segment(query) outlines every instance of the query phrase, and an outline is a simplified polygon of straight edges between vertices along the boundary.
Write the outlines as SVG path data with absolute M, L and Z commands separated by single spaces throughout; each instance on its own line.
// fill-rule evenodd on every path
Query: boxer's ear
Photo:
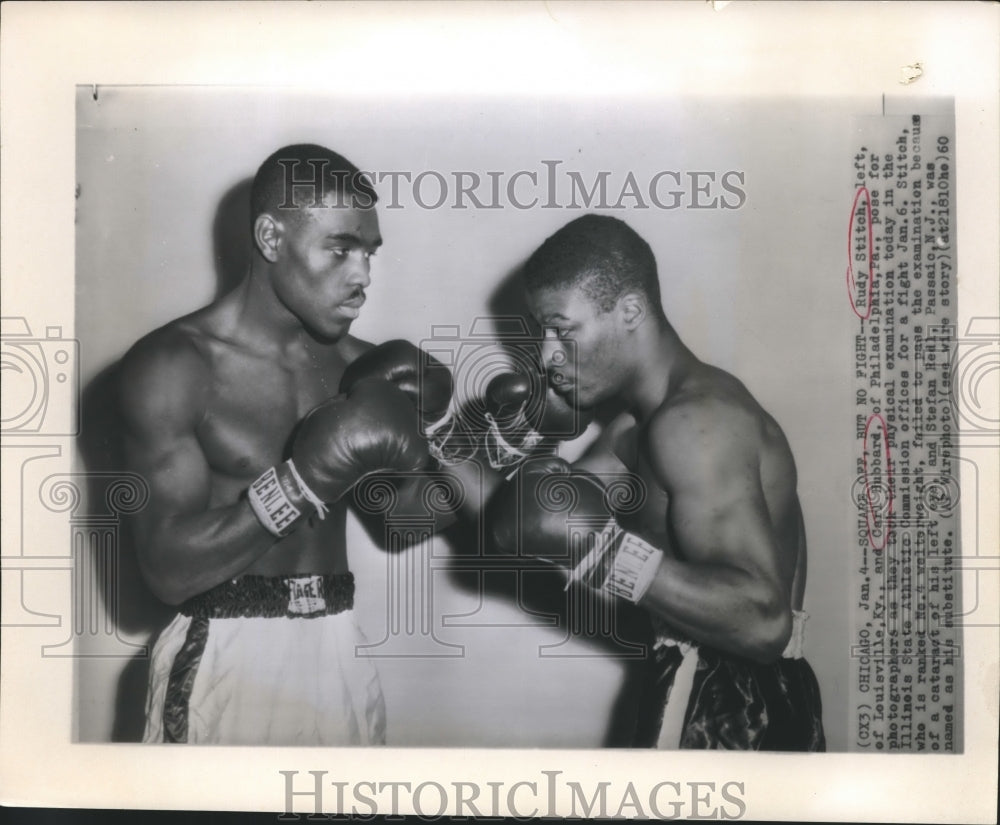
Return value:
M 646 318 L 648 311 L 646 297 L 638 293 L 627 293 L 619 299 L 617 308 L 625 330 L 632 330 L 638 328 Z
M 253 230 L 254 242 L 260 252 L 267 261 L 273 264 L 277 259 L 283 232 L 283 226 L 267 213 L 261 213 L 255 220 Z

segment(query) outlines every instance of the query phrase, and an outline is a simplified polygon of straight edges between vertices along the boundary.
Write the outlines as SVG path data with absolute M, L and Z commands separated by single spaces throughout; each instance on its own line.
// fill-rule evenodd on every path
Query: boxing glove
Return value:
M 568 575 L 567 586 L 578 581 L 597 590 L 637 603 L 649 588 L 663 556 L 662 551 L 618 525 L 601 481 L 591 474 L 575 470 L 562 459 L 550 456 L 529 459 L 496 490 L 488 504 L 487 521 L 494 546 L 503 553 L 537 558 L 558 566 Z
M 406 340 L 396 339 L 374 347 L 351 363 L 345 371 L 340 384 L 341 392 L 349 391 L 360 382 L 371 378 L 382 379 L 392 382 L 407 394 L 417 409 L 423 434 L 428 440 L 429 453 L 442 465 L 452 465 L 463 462 L 474 452 L 475 446 L 462 424 L 451 412 L 451 403 L 454 387 L 450 370 L 437 359 Z
M 401 339 L 396 339 L 374 347 L 353 361 L 344 372 L 340 384 L 340 393 L 349 392 L 361 381 L 371 378 L 381 379 L 391 382 L 408 395 L 419 412 L 423 425 L 432 427 L 448 413 L 453 392 L 453 382 L 450 370 L 438 360 L 408 341 Z
M 569 440 L 580 434 L 589 422 L 590 416 L 574 407 L 555 392 L 546 380 L 544 373 L 540 371 L 530 374 L 515 372 L 500 374 L 493 378 L 487 386 L 484 397 L 488 426 L 485 442 L 488 458 L 493 469 L 510 471 L 532 454 L 554 453 L 558 441 Z
M 316 512 L 322 518 L 326 511 L 326 503 L 337 501 L 363 477 L 375 472 L 420 470 L 427 463 L 428 453 L 406 394 L 392 383 L 378 379 L 358 382 L 350 392 L 333 397 L 315 408 L 303 418 L 296 430 L 289 461 L 265 471 L 248 489 L 248 499 L 254 512 L 263 525 L 276 536 L 285 536 L 303 520 Z

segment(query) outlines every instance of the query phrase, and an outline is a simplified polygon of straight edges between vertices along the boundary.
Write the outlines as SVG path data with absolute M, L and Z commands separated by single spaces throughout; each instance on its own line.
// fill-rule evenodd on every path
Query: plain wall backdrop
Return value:
M 736 374 L 785 430 L 796 458 L 809 545 L 806 652 L 821 684 L 829 749 L 845 750 L 849 665 L 849 581 L 854 513 L 850 492 L 853 476 L 852 317 L 845 297 L 843 240 L 852 185 L 852 116 L 872 109 L 855 100 L 586 98 L 546 99 L 365 98 L 245 89 L 120 87 L 83 88 L 78 92 L 76 287 L 84 408 L 78 457 L 85 471 L 121 470 L 109 393 L 116 362 L 134 341 L 163 323 L 202 306 L 240 277 L 249 255 L 249 228 L 237 219 L 246 206 L 247 183 L 264 157 L 285 143 L 321 142 L 368 170 L 442 173 L 452 186 L 448 204 L 422 209 L 402 182 L 399 209 L 387 208 L 388 185 L 378 185 L 383 246 L 374 261 L 368 302 L 351 332 L 374 342 L 402 336 L 416 342 L 431 338 L 437 325 L 458 325 L 465 334 L 476 317 L 491 315 L 517 291 L 498 288 L 546 236 L 587 209 L 553 208 L 454 209 L 454 172 L 546 174 L 543 161 L 560 161 L 561 203 L 569 203 L 565 172 L 577 171 L 588 184 L 607 170 L 612 203 L 630 171 L 642 188 L 659 171 L 742 172 L 746 202 L 738 209 L 690 209 L 690 193 L 678 209 L 598 209 L 624 219 L 650 243 L 657 258 L 666 313 L 694 354 Z M 379 657 L 389 716 L 389 745 L 595 747 L 602 744 L 627 667 L 516 606 L 509 583 L 440 571 L 433 574 L 431 617 L 436 638 L 462 655 Z M 129 740 L 141 731 L 145 659 L 81 658 L 77 666 L 78 736 L 81 741 Z M 359 620 L 373 642 L 385 636 L 390 562 L 353 517 L 347 525 Z M 170 614 L 136 578 L 128 537 L 122 535 L 117 609 L 121 639 L 143 645 Z M 436 559 L 469 550 L 436 538 L 432 550 Z M 415 548 L 396 561 L 415 566 L 426 549 Z M 423 198 L 434 199 L 437 187 L 428 181 Z

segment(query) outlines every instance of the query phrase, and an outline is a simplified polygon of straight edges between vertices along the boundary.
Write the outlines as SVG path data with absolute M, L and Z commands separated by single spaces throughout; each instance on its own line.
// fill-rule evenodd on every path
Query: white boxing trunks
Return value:
M 188 601 L 159 637 L 152 653 L 144 741 L 260 745 L 380 745 L 385 743 L 385 709 L 378 674 L 371 660 L 356 653 L 356 646 L 367 643 L 352 614 L 354 585 L 352 573 L 273 578 L 249 575 L 224 583 Z

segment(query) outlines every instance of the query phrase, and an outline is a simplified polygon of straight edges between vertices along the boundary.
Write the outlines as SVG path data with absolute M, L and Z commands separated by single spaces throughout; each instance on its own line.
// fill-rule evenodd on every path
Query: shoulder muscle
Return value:
M 657 411 L 650 421 L 648 429 L 649 458 L 654 472 L 669 494 L 687 488 L 708 485 L 718 488 L 748 475 L 756 476 L 760 457 L 760 420 L 746 406 L 725 397 L 702 395 L 679 401 Z
M 196 428 L 204 412 L 205 399 L 210 386 L 210 371 L 203 355 L 189 334 L 168 326 L 143 338 L 125 355 L 120 366 L 118 392 L 120 405 L 127 427 L 134 432 L 155 429 L 162 432 Z

